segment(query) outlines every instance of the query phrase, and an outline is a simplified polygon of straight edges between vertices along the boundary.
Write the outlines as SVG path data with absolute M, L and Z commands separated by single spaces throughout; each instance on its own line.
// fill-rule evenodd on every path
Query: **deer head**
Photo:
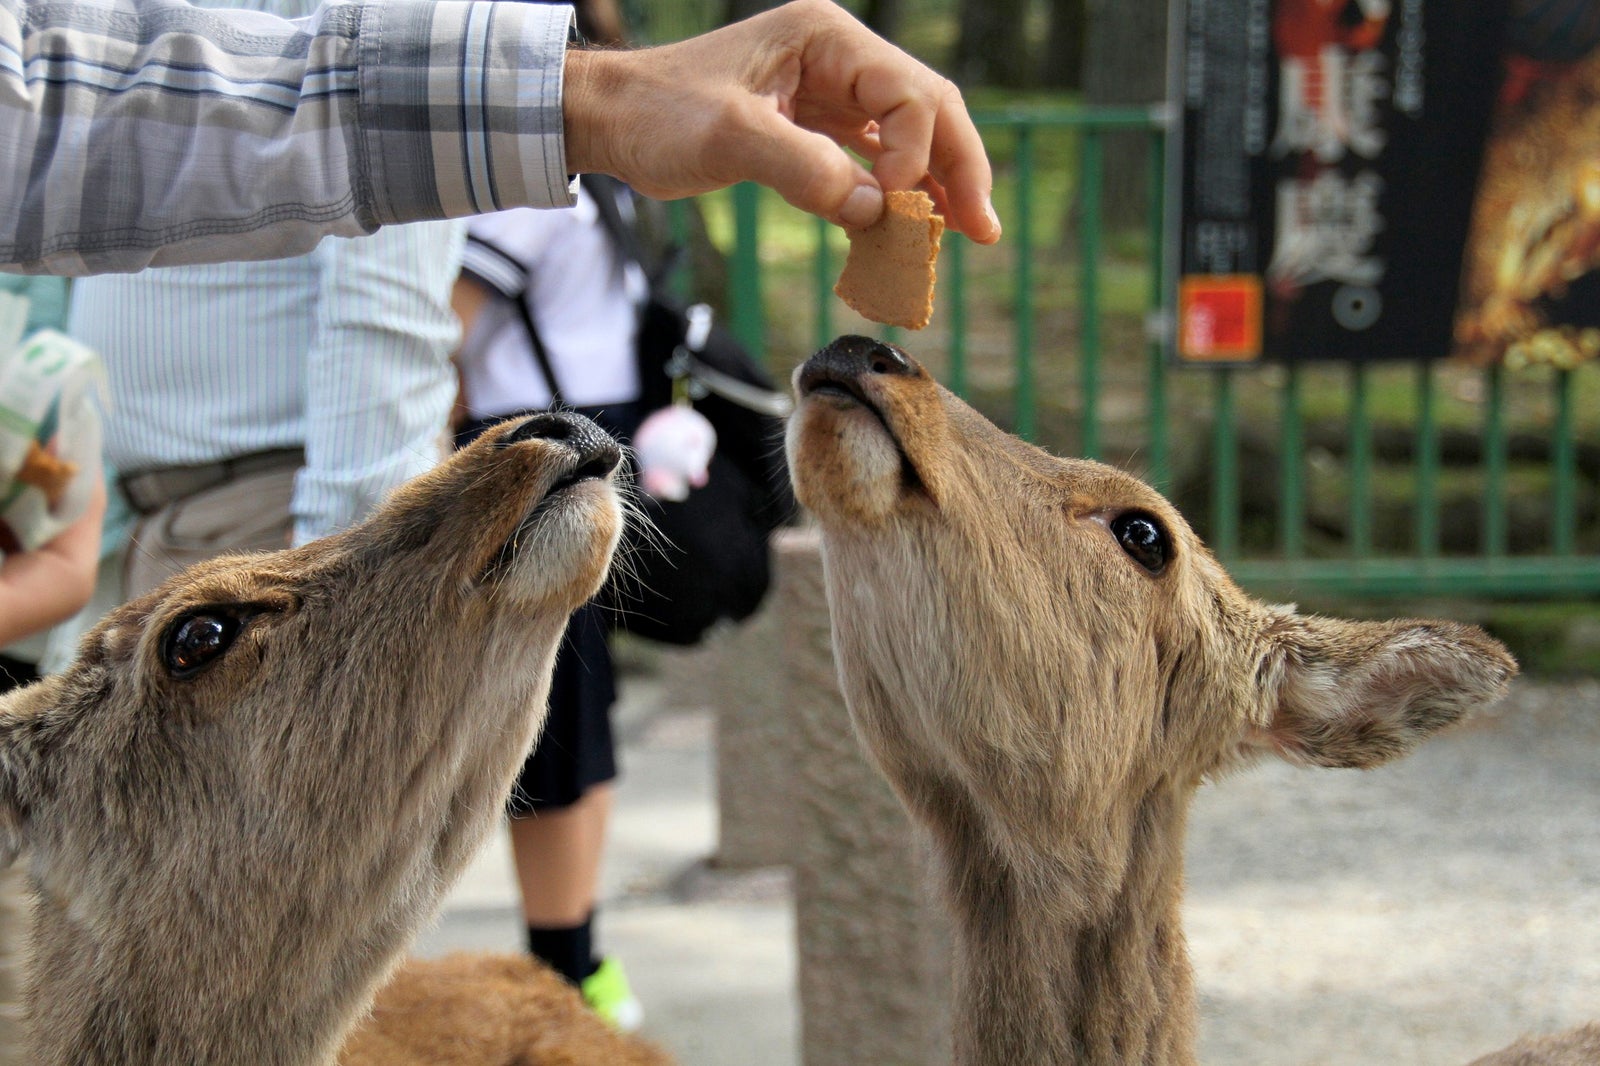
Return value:
M 508 422 L 435 470 L 402 487 L 372 519 L 348 531 L 289 552 L 227 557 L 190 569 L 153 593 L 115 610 L 86 636 L 75 666 L 0 702 L 0 839 L 8 856 L 23 848 L 40 899 L 30 1002 L 43 1060 L 50 1063 L 314 1063 L 330 1057 L 340 1033 L 499 816 L 510 782 L 542 719 L 552 657 L 570 612 L 599 588 L 623 525 L 613 477 L 619 446 L 586 419 L 554 413 Z
M 794 376 L 799 403 L 787 434 L 796 495 L 820 522 L 837 663 L 853 720 L 868 752 L 918 820 L 930 827 L 948 868 L 950 893 L 971 954 L 968 985 L 969 1014 L 1010 1010 L 1018 1037 L 969 1017 L 966 1061 L 1091 1061 L 1083 1016 L 1069 1017 L 1096 968 L 1116 967 L 1118 954 L 1186 969 L 1177 918 L 1184 814 L 1197 784 L 1263 753 L 1314 766 L 1369 767 L 1389 761 L 1501 693 L 1517 667 L 1502 647 L 1472 626 L 1430 621 L 1355 622 L 1316 617 L 1256 601 L 1236 586 L 1175 509 L 1159 493 L 1127 474 L 1099 463 L 1054 457 L 1001 431 L 945 389 L 904 351 L 865 338 L 845 336 L 814 356 Z M 1146 999 L 1186 1001 L 1187 981 L 1140 978 Z M 1100 946 L 1064 960 L 1063 930 L 1097 928 Z M 1166 1036 L 1121 1033 L 1113 1062 Z M 1138 945 L 1121 933 L 1142 922 L 1148 933 Z

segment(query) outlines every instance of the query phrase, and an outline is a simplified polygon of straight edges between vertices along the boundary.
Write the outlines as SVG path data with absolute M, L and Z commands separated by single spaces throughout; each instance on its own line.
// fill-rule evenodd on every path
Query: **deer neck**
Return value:
M 1182 843 L 1188 795 L 1170 788 L 1147 797 L 1128 813 L 1127 822 L 1095 848 L 1067 849 L 1037 864 L 1008 861 L 1003 849 L 969 848 L 947 867 L 957 918 L 956 1061 L 960 1066 L 1122 1064 L 1180 1065 L 1193 1063 L 1194 1001 L 1190 966 L 1181 925 Z M 1118 868 L 1121 876 L 1083 873 Z

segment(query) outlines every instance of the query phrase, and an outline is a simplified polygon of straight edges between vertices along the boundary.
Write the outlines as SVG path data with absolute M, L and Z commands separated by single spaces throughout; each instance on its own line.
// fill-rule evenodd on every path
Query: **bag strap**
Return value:
M 514 305 L 524 328 L 535 363 L 550 393 L 552 407 L 566 406 L 553 366 L 533 318 L 529 300 L 530 288 L 527 267 L 520 259 L 494 241 L 478 235 L 469 235 L 468 241 L 493 256 L 498 268 L 482 274 L 467 265 L 462 269 L 488 291 Z M 517 291 L 510 291 L 512 280 L 517 282 Z
M 757 413 L 774 417 L 786 417 L 794 407 L 789 395 L 744 382 L 711 366 L 697 357 L 709 332 L 711 311 L 707 305 L 697 304 L 705 317 L 698 341 L 693 339 L 696 329 L 687 326 L 687 334 L 663 368 L 675 380 L 686 379 L 693 383 L 691 398 L 713 393 L 736 405 Z M 606 175 L 584 174 L 579 179 L 595 205 L 601 222 L 622 255 L 639 266 L 644 273 L 651 292 L 659 292 L 661 280 L 675 267 L 683 248 L 675 247 L 652 267 L 647 259 L 636 228 L 622 217 L 619 198 L 632 193 L 625 184 Z M 696 307 L 690 307 L 688 317 L 692 321 Z
M 652 263 L 641 242 L 636 224 L 622 218 L 621 197 L 633 195 L 626 184 L 610 176 L 598 174 L 583 174 L 579 179 L 595 205 L 601 223 L 622 255 L 642 269 L 652 294 L 660 289 L 662 281 L 677 263 L 681 249 L 670 249 L 666 255 Z
M 528 338 L 535 363 L 544 378 L 551 395 L 551 408 L 568 406 L 563 396 L 547 350 L 538 331 L 529 307 L 528 290 L 526 289 L 514 300 L 518 310 Z

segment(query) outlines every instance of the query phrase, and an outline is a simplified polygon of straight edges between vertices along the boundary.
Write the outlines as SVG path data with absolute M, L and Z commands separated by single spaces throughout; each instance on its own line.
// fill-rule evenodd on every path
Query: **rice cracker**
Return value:
M 850 243 L 848 256 L 834 291 L 853 310 L 873 321 L 915 330 L 923 329 L 931 319 L 936 272 L 935 266 L 945 219 L 933 211 L 933 201 L 924 191 L 887 191 L 883 216 L 871 226 L 847 231 Z

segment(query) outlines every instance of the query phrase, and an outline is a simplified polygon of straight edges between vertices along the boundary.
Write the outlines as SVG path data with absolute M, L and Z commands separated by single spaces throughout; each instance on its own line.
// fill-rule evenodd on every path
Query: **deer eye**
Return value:
M 203 610 L 180 617 L 168 630 L 163 647 L 163 660 L 171 676 L 177 679 L 183 679 L 193 675 L 226 652 L 240 632 L 241 622 L 237 616 L 213 610 Z
M 1109 528 L 1125 552 L 1137 563 L 1152 574 L 1159 574 L 1166 565 L 1171 551 L 1166 532 L 1157 519 L 1143 512 L 1128 512 L 1113 518 L 1109 524 Z

